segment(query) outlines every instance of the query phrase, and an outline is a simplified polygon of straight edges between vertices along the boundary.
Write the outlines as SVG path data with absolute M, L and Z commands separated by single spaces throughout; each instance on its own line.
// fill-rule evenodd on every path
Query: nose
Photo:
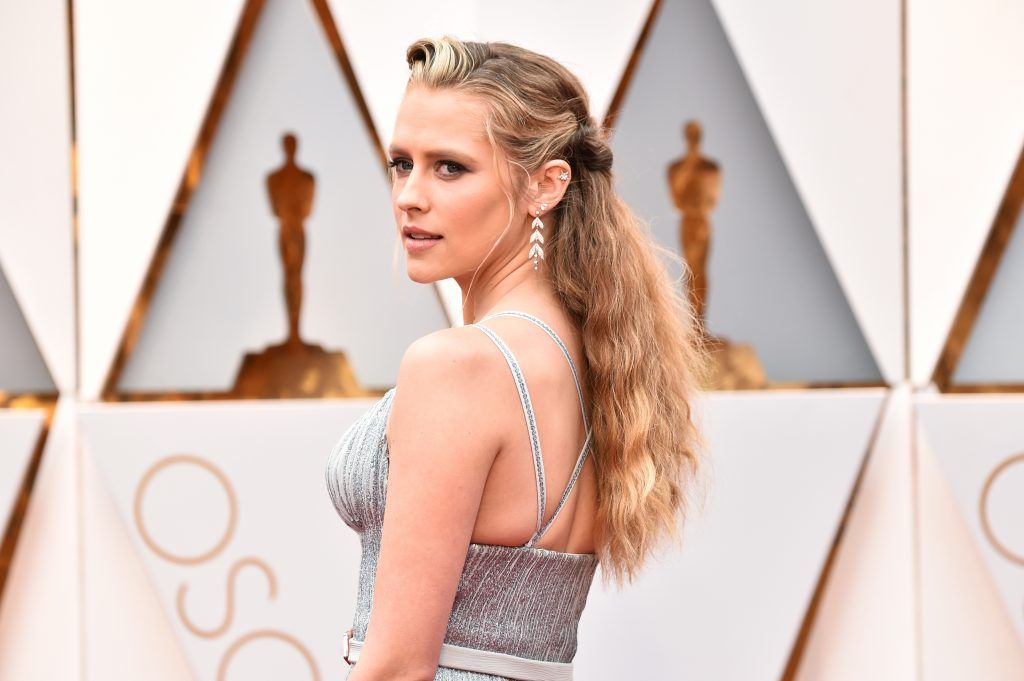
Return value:
M 399 210 L 404 211 L 418 210 L 425 213 L 429 208 L 429 203 L 427 197 L 426 178 L 421 178 L 415 167 L 407 176 L 396 181 L 394 189 L 395 193 L 395 205 Z

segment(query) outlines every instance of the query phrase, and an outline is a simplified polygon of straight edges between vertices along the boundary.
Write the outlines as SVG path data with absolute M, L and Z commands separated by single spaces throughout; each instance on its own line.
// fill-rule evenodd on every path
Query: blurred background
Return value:
M 612 129 L 618 187 L 658 241 L 694 271 L 690 294 L 716 347 L 715 372 L 698 406 L 713 458 L 714 487 L 706 509 L 688 524 L 684 547 L 667 549 L 633 586 L 619 593 L 596 580 L 580 625 L 576 669 L 580 680 L 1008 680 L 1024 679 L 1024 225 L 1024 0 L 751 1 L 727 0 L 344 2 L 340 0 L 0 0 L 0 680 L 324 679 L 344 677 L 340 640 L 353 615 L 360 543 L 333 511 L 323 479 L 327 454 L 348 425 L 392 385 L 407 344 L 436 329 L 462 324 L 458 286 L 411 283 L 394 233 L 384 155 L 406 79 L 405 47 L 431 34 L 512 42 L 557 58 L 584 80 L 594 116 Z M 687 286 L 677 261 L 665 260 L 677 286 Z

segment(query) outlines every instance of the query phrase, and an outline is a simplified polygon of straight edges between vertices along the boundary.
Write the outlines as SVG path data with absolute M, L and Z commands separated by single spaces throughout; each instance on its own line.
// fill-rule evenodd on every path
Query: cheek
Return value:
M 487 239 L 493 240 L 504 229 L 508 219 L 508 204 L 507 199 L 500 189 L 495 190 L 493 180 L 484 182 L 465 183 L 456 191 L 447 193 L 443 202 L 445 215 L 460 231 L 467 229 Z

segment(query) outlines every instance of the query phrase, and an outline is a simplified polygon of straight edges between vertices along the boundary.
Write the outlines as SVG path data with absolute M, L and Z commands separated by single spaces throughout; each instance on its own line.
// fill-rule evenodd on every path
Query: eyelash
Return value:
M 466 169 L 463 165 L 457 162 L 448 160 L 442 160 L 437 162 L 440 165 L 450 166 L 456 169 L 454 173 L 449 173 L 447 177 L 454 177 L 462 174 Z M 397 167 L 399 163 L 410 162 L 408 159 L 400 158 L 388 161 L 388 168 L 395 170 L 396 173 L 400 172 Z

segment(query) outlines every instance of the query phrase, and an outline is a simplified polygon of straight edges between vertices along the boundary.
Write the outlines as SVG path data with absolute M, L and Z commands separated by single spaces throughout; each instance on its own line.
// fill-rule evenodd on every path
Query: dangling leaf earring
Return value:
M 535 217 L 531 225 L 533 230 L 530 239 L 531 245 L 528 256 L 528 260 L 532 258 L 534 261 L 534 266 L 535 272 L 538 268 L 538 261 L 544 259 L 544 254 L 542 246 L 544 242 L 544 238 L 541 232 L 545 226 L 540 218 L 540 213 L 547 208 L 548 203 L 541 203 L 539 208 L 535 213 Z

